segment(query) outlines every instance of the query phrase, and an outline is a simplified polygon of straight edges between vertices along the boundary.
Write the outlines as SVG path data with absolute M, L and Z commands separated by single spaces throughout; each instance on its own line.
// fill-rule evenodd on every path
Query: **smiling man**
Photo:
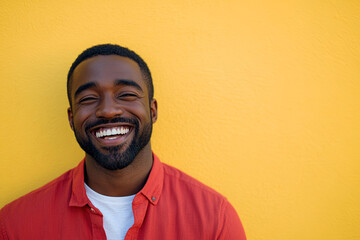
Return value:
M 151 74 L 146 63 L 135 52 L 117 45 L 105 44 L 92 47 L 81 53 L 72 65 L 68 73 L 67 88 L 69 101 L 68 116 L 70 125 L 80 146 L 85 152 L 85 157 L 78 166 L 44 186 L 5 206 L 0 212 L 0 239 L 157 239 L 184 239 L 188 240 L 215 239 L 246 239 L 242 225 L 235 210 L 225 198 L 213 190 L 180 171 L 161 162 L 151 149 L 150 141 L 153 123 L 157 121 L 157 103 L 153 96 L 153 86 Z

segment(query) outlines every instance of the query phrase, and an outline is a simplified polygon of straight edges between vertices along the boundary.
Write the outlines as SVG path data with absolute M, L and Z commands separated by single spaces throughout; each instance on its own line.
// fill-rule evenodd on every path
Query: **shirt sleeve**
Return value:
M 238 215 L 236 211 L 230 203 L 226 200 L 224 200 L 220 213 L 219 220 L 220 220 L 219 225 L 217 240 L 246 240 L 246 237 L 244 229 Z

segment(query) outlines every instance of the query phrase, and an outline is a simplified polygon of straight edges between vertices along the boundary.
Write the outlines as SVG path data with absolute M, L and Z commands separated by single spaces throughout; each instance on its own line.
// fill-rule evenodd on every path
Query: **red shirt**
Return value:
M 135 197 L 132 204 L 134 216 L 134 225 L 128 230 L 125 240 L 138 239 L 168 239 L 173 240 L 177 239 L 192 240 L 211 239 L 242 240 L 246 239 L 242 225 L 235 210 L 223 196 L 189 176 L 174 168 L 160 162 L 154 154 L 154 163 L 145 186 Z M 106 239 L 101 212 L 93 206 L 87 197 L 84 186 L 84 159 L 78 166 L 42 187 L 24 196 L 5 206 L 0 212 L 0 240 L 11 239 L 100 239 Z

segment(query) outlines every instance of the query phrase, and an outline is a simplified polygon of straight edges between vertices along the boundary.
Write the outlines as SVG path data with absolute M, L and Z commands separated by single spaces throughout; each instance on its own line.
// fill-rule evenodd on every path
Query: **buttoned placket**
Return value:
M 133 226 L 129 229 L 125 237 L 125 240 L 136 240 L 138 236 L 139 232 L 140 229 L 144 221 L 149 203 L 148 199 L 141 193 L 140 193 L 135 196 L 132 206 L 134 217 L 134 222 Z
M 106 235 L 105 231 L 103 227 L 103 216 L 99 210 L 89 204 L 86 206 L 90 217 L 92 228 L 92 233 L 93 239 L 106 240 Z

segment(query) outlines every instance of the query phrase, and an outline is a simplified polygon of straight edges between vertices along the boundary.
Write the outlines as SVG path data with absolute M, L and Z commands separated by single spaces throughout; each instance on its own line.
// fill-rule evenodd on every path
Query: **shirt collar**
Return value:
M 84 185 L 84 171 L 85 157 L 79 164 L 75 169 L 74 167 L 72 178 L 72 190 L 70 199 L 69 206 L 82 207 L 90 203 L 89 199 L 87 197 Z
M 139 194 L 143 194 L 148 200 L 151 204 L 156 205 L 157 205 L 158 202 L 160 198 L 163 186 L 164 177 L 164 173 L 163 166 L 158 157 L 153 153 L 153 165 L 147 180 L 146 183 L 142 189 L 137 195 Z
M 157 205 L 161 195 L 163 185 L 164 173 L 163 166 L 158 157 L 153 153 L 153 165 L 145 185 L 144 186 L 137 195 L 141 194 L 145 196 L 152 205 Z M 72 178 L 72 190 L 70 198 L 69 206 L 82 207 L 91 203 L 87 196 L 84 185 L 84 171 L 85 157 L 73 171 Z

